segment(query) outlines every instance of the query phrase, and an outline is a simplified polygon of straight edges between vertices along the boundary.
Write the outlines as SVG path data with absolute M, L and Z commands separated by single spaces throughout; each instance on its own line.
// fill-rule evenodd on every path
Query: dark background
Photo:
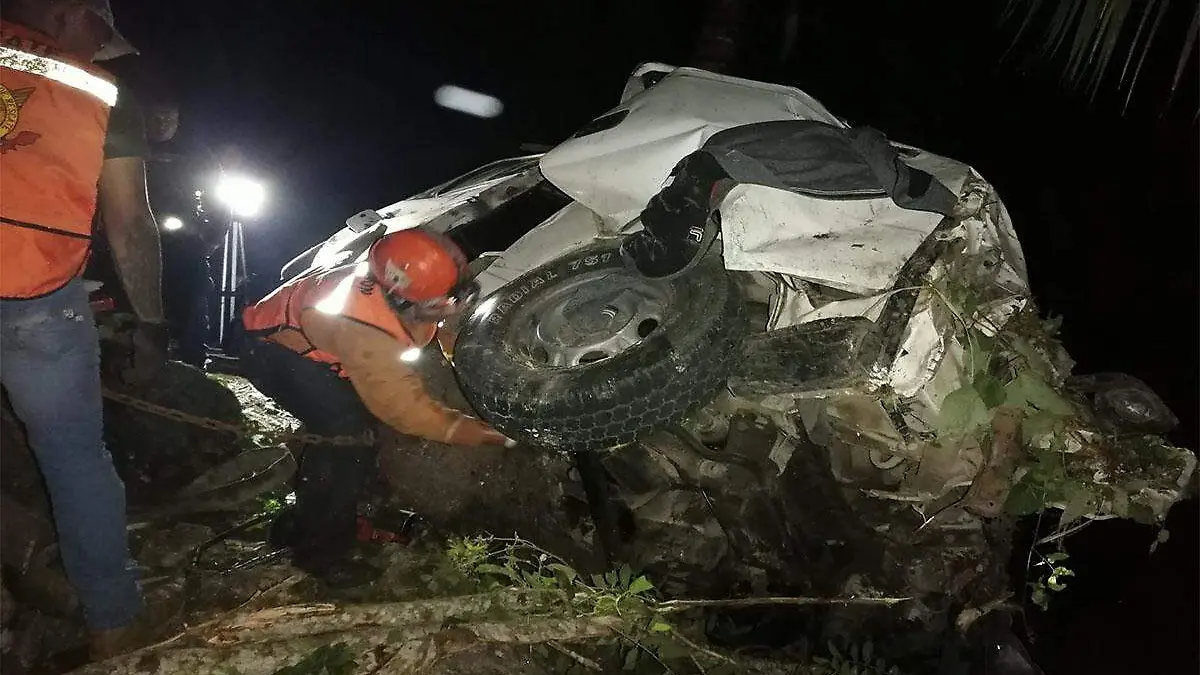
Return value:
M 230 2 L 114 0 L 118 23 L 143 54 L 113 64 L 142 102 L 177 101 L 181 110 L 181 130 L 169 149 L 201 159 L 169 170 L 176 185 L 208 186 L 215 157 L 236 146 L 246 167 L 269 183 L 269 204 L 247 233 L 251 267 L 270 280 L 287 259 L 339 228 L 350 213 L 391 203 L 531 143 L 553 144 L 616 103 L 628 71 L 644 60 L 687 64 L 703 17 L 698 0 L 474 2 Z M 1081 372 L 1124 371 L 1143 379 L 1166 399 L 1183 421 L 1175 441 L 1197 448 L 1198 270 L 1197 72 L 1194 58 L 1173 107 L 1163 104 L 1176 54 L 1148 63 L 1131 110 L 1123 117 L 1111 93 L 1093 103 L 1064 91 L 1052 66 L 999 61 L 1011 34 L 998 26 L 1001 2 L 884 3 L 877 0 L 814 0 L 800 3 L 796 46 L 788 59 L 778 60 L 782 2 L 755 3 L 735 74 L 799 86 L 854 123 L 878 127 L 894 138 L 970 163 L 998 187 L 1015 221 L 1041 308 L 1065 316 L 1063 337 Z M 1048 673 L 1195 673 L 1200 635 L 1196 501 L 1177 506 L 1167 525 L 1173 536 L 1151 557 L 1152 529 L 1113 521 L 1094 525 L 1070 540 L 1077 576 L 1048 616 L 1034 622 L 1037 655 Z M 504 115 L 487 121 L 437 108 L 431 92 L 447 82 L 493 94 L 505 103 Z M 1166 25 L 1185 26 L 1192 8 L 1182 1 Z

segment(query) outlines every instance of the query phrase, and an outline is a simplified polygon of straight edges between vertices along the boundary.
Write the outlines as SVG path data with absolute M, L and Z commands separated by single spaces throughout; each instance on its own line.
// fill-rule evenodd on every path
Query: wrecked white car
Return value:
M 656 573 L 670 591 L 763 593 L 787 588 L 815 595 L 886 595 L 908 597 L 900 618 L 939 631 L 957 618 L 961 625 L 1011 597 L 1007 573 L 1012 517 L 1059 508 L 1058 535 L 1096 518 L 1121 517 L 1156 524 L 1188 488 L 1196 458 L 1162 440 L 1175 418 L 1146 386 L 1124 375 L 1071 376 L 1071 362 L 1033 305 L 1020 245 L 1000 197 L 972 167 L 850 126 L 798 89 L 647 63 L 630 78 L 618 105 L 545 154 L 503 160 L 410 199 L 350 218 L 346 228 L 288 264 L 283 276 L 353 261 L 382 233 L 422 225 L 459 237 L 473 257 L 482 298 L 444 342 L 466 397 L 480 415 L 510 436 L 544 450 L 600 454 L 609 494 L 589 494 L 616 554 Z M 1018 600 L 1042 602 L 1050 591 L 1035 568 Z

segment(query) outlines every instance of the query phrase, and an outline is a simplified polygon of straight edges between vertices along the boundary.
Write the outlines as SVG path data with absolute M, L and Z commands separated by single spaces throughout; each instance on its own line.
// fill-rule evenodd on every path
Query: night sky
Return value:
M 391 203 L 531 143 L 555 143 L 616 103 L 627 73 L 642 60 L 687 64 L 700 21 L 698 0 L 474 2 L 228 2 L 112 0 L 118 23 L 143 54 L 113 65 L 141 101 L 174 100 L 181 108 L 181 128 L 170 149 L 203 158 L 234 144 L 271 191 L 266 212 L 248 233 L 252 267 L 269 278 L 285 260 L 337 229 L 351 213 Z M 1165 398 L 1184 422 L 1176 441 L 1197 448 L 1198 252 L 1200 241 L 1196 65 L 1193 59 L 1173 108 L 1162 105 L 1174 58 L 1148 64 L 1134 107 L 1122 118 L 1110 94 L 1089 107 L 1082 97 L 1064 93 L 1046 65 L 999 64 L 1007 41 L 996 20 L 1003 2 L 889 3 L 865 0 L 802 0 L 796 50 L 784 63 L 777 60 L 779 1 L 765 0 L 752 18 L 748 49 L 735 74 L 799 86 L 852 123 L 879 127 L 893 138 L 970 163 L 1000 189 L 1023 243 L 1040 306 L 1065 317 L 1063 334 L 1080 372 L 1123 371 L 1142 378 Z M 1078 588 L 1041 629 L 1037 648 L 1048 673 L 1195 672 L 1197 645 L 1197 522 L 1195 500 L 1177 509 L 1169 524 L 1174 536 L 1151 558 L 1145 554 L 1154 533 L 1144 528 L 1104 522 L 1077 537 Z M 505 103 L 503 116 L 486 121 L 437 108 L 431 92 L 446 82 L 490 93 Z

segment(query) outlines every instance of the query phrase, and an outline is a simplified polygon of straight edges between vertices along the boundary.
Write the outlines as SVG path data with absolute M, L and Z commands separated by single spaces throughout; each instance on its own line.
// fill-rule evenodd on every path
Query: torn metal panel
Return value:
M 777 272 L 862 295 L 868 295 L 891 288 L 899 271 L 919 245 L 941 220 L 940 215 L 902 209 L 888 197 L 856 200 L 826 200 L 759 185 L 743 184 L 732 189 L 720 207 L 727 268 L 739 270 Z
M 888 372 L 888 381 L 893 391 L 898 395 L 906 398 L 914 396 L 932 379 L 942 361 L 946 348 L 946 337 L 936 324 L 929 305 L 933 300 L 932 293 L 922 293 L 918 298 L 914 313 L 907 326 L 899 348 Z
M 358 233 L 348 226 L 332 235 L 316 252 L 306 270 L 326 269 L 360 259 L 372 242 L 385 234 L 420 226 L 439 232 L 445 232 L 474 221 L 535 187 L 544 180 L 537 168 L 537 156 L 497 162 L 497 172 L 485 173 L 473 172 L 450 183 L 441 190 L 436 188 L 416 197 L 400 201 L 378 210 L 382 219 Z M 301 272 L 296 259 L 285 268 Z
M 844 124 L 820 103 L 799 89 L 735 78 L 689 68 L 677 68 L 646 90 L 639 79 L 627 91 L 642 89 L 597 120 L 614 120 L 615 125 L 591 125 L 544 155 L 540 164 L 542 172 L 557 188 L 597 213 L 607 222 L 619 226 L 632 221 L 663 185 L 673 167 L 683 158 L 701 148 L 707 140 L 717 132 L 734 127 L 771 120 L 814 120 L 842 128 Z

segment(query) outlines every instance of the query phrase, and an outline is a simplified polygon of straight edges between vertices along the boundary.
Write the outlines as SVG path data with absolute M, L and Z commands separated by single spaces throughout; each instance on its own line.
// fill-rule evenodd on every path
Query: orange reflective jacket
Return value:
M 116 100 L 117 88 L 106 71 L 64 54 L 48 36 L 13 24 L 0 22 L 0 233 L 0 298 L 32 298 L 55 292 L 83 270 L 89 251 L 109 113 Z
M 303 276 L 289 281 L 243 312 L 243 324 L 251 335 L 272 341 L 313 360 L 330 364 L 340 372 L 340 358 L 336 355 L 317 349 L 304 331 L 300 316 L 307 310 L 337 316 L 378 329 L 399 343 L 401 347 L 425 347 L 433 338 L 438 328 L 433 324 L 417 324 L 410 326 L 402 322 L 375 281 L 367 275 L 367 263 L 356 263 L 310 276 Z

